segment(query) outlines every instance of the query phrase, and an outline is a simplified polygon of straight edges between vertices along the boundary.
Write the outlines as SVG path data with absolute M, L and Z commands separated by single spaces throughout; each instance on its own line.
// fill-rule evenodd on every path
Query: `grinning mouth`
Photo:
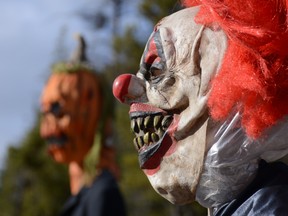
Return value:
M 160 140 L 162 139 L 166 131 L 174 118 L 170 115 L 164 115 L 164 113 L 150 113 L 136 112 L 132 112 L 134 113 L 130 113 L 131 127 L 131 128 L 134 133 L 136 137 L 133 140 L 134 145 L 137 151 L 139 152 L 145 150 L 146 150 L 154 145 Z
M 47 144 L 50 145 L 55 145 L 59 147 L 63 147 L 68 140 L 68 137 L 65 135 L 63 134 L 59 136 L 50 136 L 45 139 Z

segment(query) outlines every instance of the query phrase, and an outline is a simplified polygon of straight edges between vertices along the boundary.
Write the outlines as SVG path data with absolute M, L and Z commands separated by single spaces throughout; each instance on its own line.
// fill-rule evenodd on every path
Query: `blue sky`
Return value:
M 109 43 L 111 36 L 109 28 L 105 31 L 92 31 L 77 15 L 77 11 L 84 9 L 88 11 L 99 8 L 106 13 L 111 13 L 109 5 L 112 2 L 108 0 L 83 0 L 79 1 L 63 0 L 0 0 L 0 65 L 1 69 L 0 86 L 0 162 L 3 163 L 6 154 L 7 146 L 18 144 L 32 126 L 35 120 L 35 113 L 39 108 L 39 100 L 42 89 L 49 74 L 49 68 L 55 59 L 54 53 L 55 53 L 57 41 L 59 41 L 60 33 L 65 28 L 65 46 L 70 53 L 76 44 L 72 37 L 75 32 L 82 32 L 87 39 L 88 45 L 91 44 L 97 48 L 89 50 L 92 55 L 96 57 L 94 64 L 98 65 L 102 62 L 106 62 L 110 60 Z M 136 10 L 134 9 L 137 4 L 138 0 L 125 0 L 131 2 L 130 7 L 126 7 L 122 19 L 122 27 L 128 25 L 132 25 L 139 16 Z M 148 25 L 140 20 L 138 21 L 142 27 Z M 148 37 L 147 33 L 144 37 Z

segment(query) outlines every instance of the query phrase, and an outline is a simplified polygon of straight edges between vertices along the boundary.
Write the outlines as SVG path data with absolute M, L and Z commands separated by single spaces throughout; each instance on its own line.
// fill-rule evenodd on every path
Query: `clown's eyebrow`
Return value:
M 164 52 L 163 51 L 162 41 L 159 30 L 158 32 L 157 30 L 156 32 L 154 32 L 150 39 L 148 44 L 146 48 L 144 53 L 144 57 L 143 61 L 147 64 L 152 64 L 155 58 L 159 57 L 160 58 L 164 60 L 165 60 Z
M 163 66 L 161 62 L 165 62 L 165 57 L 162 44 L 162 40 L 160 34 L 160 30 L 156 31 L 152 34 L 148 43 L 145 50 L 144 51 L 143 56 L 142 58 L 139 72 L 145 75 L 152 65 L 153 64 L 155 64 L 159 66 L 159 69 L 163 69 Z

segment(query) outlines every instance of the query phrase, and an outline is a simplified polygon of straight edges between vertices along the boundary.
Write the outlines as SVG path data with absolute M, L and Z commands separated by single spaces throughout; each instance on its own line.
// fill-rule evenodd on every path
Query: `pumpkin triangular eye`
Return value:
M 63 116 L 62 108 L 59 102 L 53 102 L 51 105 L 49 112 L 53 114 L 54 116 L 59 118 Z

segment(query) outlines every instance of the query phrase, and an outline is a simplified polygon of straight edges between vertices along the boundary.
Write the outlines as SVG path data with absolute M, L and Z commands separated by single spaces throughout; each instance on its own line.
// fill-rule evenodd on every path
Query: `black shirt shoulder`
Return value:
M 281 216 L 288 216 L 288 206 L 287 202 L 288 198 L 288 166 L 281 162 L 267 163 L 261 160 L 258 172 L 255 178 L 249 186 L 235 199 L 230 202 L 223 205 L 212 215 L 217 216 Z
M 107 170 L 103 170 L 100 175 L 96 178 L 91 187 L 86 187 L 82 188 L 80 192 L 75 196 L 71 196 L 67 201 L 63 207 L 60 216 L 122 216 L 126 216 L 126 210 L 124 200 L 121 193 L 116 180 L 112 174 Z

